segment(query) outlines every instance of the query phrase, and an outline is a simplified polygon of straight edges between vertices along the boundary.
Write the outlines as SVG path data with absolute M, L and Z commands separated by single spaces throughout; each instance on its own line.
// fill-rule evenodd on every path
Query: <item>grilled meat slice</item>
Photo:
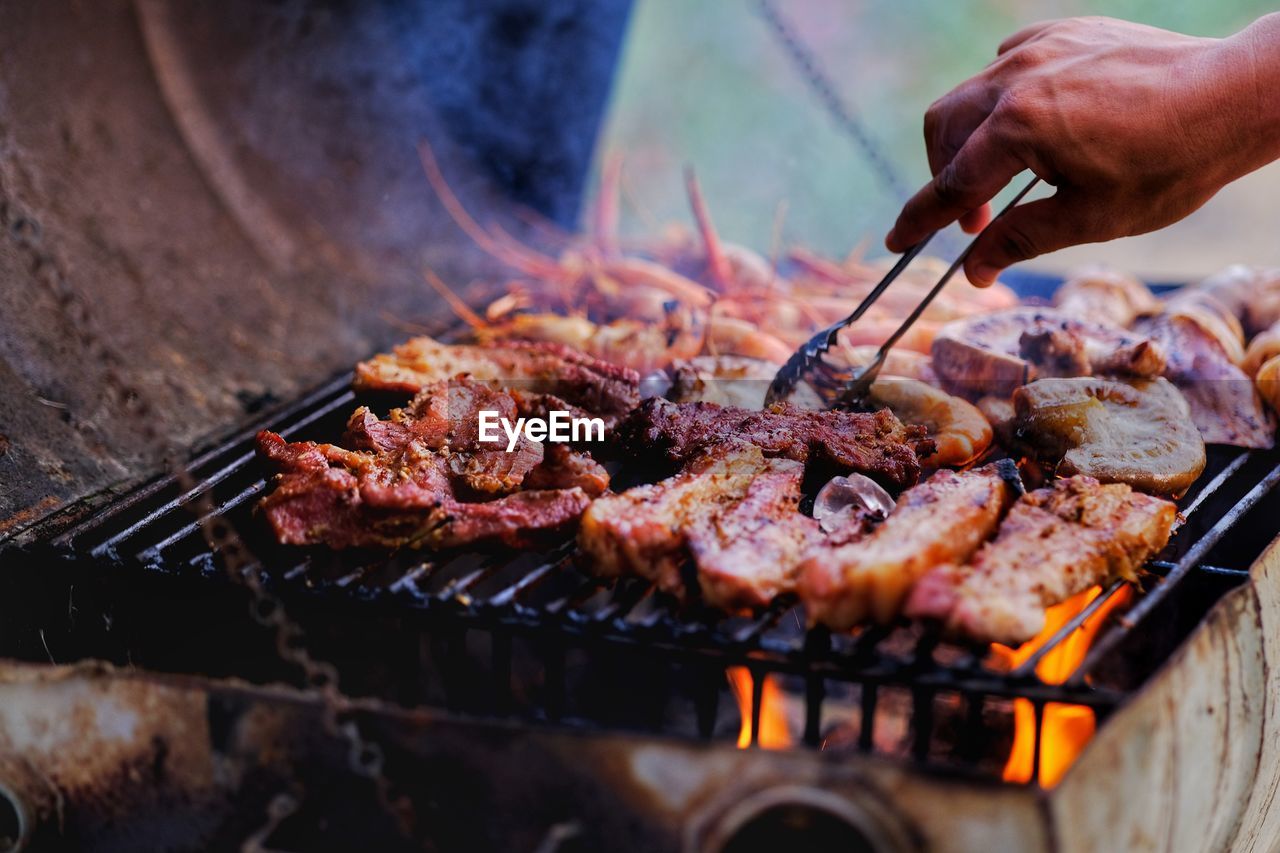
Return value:
M 941 621 L 949 634 L 984 643 L 993 641 L 1016 647 L 1042 631 L 1046 609 L 1096 584 L 1107 584 L 1117 577 L 1133 580 L 1140 566 L 1166 546 L 1177 514 L 1173 502 L 1137 493 L 1124 484 L 1104 485 L 1089 477 L 1075 476 L 1027 494 L 1012 507 L 995 539 L 983 546 L 968 565 L 943 565 L 918 582 L 905 609 L 908 616 Z
M 1228 351 L 1229 337 L 1227 333 L 1213 331 L 1211 325 L 1185 310 L 1177 310 L 1151 319 L 1140 326 L 1142 330 L 1171 354 L 1163 374 L 1181 390 L 1190 406 L 1191 417 L 1206 442 L 1252 448 L 1270 448 L 1274 445 L 1275 421 L 1263 403 L 1251 378 L 1241 369 Z
M 759 411 L 700 402 L 676 404 L 659 398 L 648 398 L 617 427 L 617 444 L 670 470 L 703 453 L 709 446 L 728 440 L 747 442 L 760 448 L 768 457 L 782 457 L 807 463 L 833 475 L 858 471 L 889 488 L 898 489 L 916 483 L 920 471 L 918 455 L 933 452 L 923 427 L 905 426 L 887 409 L 871 414 L 801 409 L 784 404 Z
M 544 446 L 543 461 L 531 470 L 524 479 L 522 485 L 524 489 L 540 490 L 574 488 L 579 488 L 593 498 L 603 494 L 609 486 L 610 478 L 605 468 L 588 454 L 571 448 L 564 444 L 554 443 Z
M 598 499 L 584 516 L 578 542 L 595 573 L 607 576 L 634 574 L 650 580 L 664 591 L 682 597 L 691 591 L 686 585 L 695 579 L 704 603 L 731 611 L 764 607 L 778 595 L 794 591 L 795 571 L 802 557 L 849 543 L 865 533 L 870 520 L 854 512 L 840 529 L 827 533 L 814 518 L 800 513 L 801 485 L 806 472 L 803 463 L 783 458 L 767 458 L 758 447 L 741 441 L 714 444 L 677 475 L 657 483 Z
M 1159 376 L 1165 364 L 1165 354 L 1153 341 L 1101 320 L 1080 320 L 1050 308 L 1017 308 L 997 313 L 955 321 L 942 328 L 934 340 L 932 351 L 935 369 L 947 390 L 976 398 L 990 393 L 1008 397 L 1015 388 L 1038 377 L 1087 376 L 1095 373 L 1142 377 Z
M 765 606 L 778 595 L 794 590 L 795 570 L 804 552 L 822 543 L 826 537 L 816 520 L 799 512 L 804 465 L 785 459 L 770 459 L 753 479 L 745 496 L 718 512 L 693 520 L 687 532 L 688 547 L 696 566 L 698 582 L 703 598 L 708 604 L 728 610 L 750 609 Z
M 870 618 L 882 624 L 896 618 L 915 581 L 937 566 L 966 560 L 994 530 L 1020 485 L 1015 465 L 1007 460 L 963 473 L 944 470 L 900 496 L 893 514 L 861 541 L 807 558 L 799 568 L 798 590 L 812 624 L 822 624 L 837 630 L 846 630 Z
M 532 547 L 574 527 L 593 500 L 582 488 L 520 491 L 491 501 L 476 503 L 458 503 L 444 506 L 434 514 L 438 523 L 425 538 L 432 548 L 455 548 L 482 542 L 497 542 L 510 548 Z
M 435 383 L 465 374 L 479 381 L 489 382 L 530 394 L 553 394 L 577 408 L 603 418 L 608 422 L 624 415 L 639 402 L 639 376 L 632 370 L 592 358 L 558 344 L 504 341 L 481 345 L 449 345 L 424 336 L 412 339 L 394 348 L 392 354 L 381 354 L 357 365 L 353 386 L 359 391 L 384 391 L 414 394 Z
M 683 595 L 684 587 L 680 571 L 687 555 L 685 530 L 694 520 L 712 515 L 716 510 L 743 497 L 754 479 L 769 466 L 759 448 L 745 443 L 724 443 L 711 447 L 689 463 L 679 474 L 657 483 L 635 487 L 622 493 L 598 498 L 584 514 L 577 541 L 597 574 L 612 576 L 635 574 L 648 579 L 665 591 Z
M 387 420 L 380 420 L 367 408 L 359 408 L 349 419 L 343 443 L 356 449 L 387 453 L 403 452 L 410 444 L 445 454 L 447 469 L 459 488 L 480 494 L 507 494 L 519 488 L 525 476 L 543 461 L 543 445 L 520 434 L 513 451 L 507 452 L 505 437 L 498 443 L 480 441 L 479 420 L 481 411 L 491 411 L 514 422 L 518 414 L 517 400 L 512 394 L 469 379 L 438 382 L 421 391 L 406 408 L 392 410 Z
M 258 435 L 258 453 L 278 471 L 276 489 L 262 500 L 259 507 L 280 542 L 287 544 L 325 543 L 332 547 L 381 546 L 447 547 L 494 540 L 516 548 L 526 546 L 571 527 L 593 496 L 607 489 L 608 475 L 593 459 L 559 444 L 545 447 L 522 436 L 514 449 L 479 441 L 478 412 L 491 409 L 513 418 L 518 408 L 513 395 L 478 382 L 459 380 L 430 386 L 383 421 L 362 407 L 350 417 L 345 440 L 357 450 L 310 442 L 289 443 L 272 432 Z
M 1128 327 L 1138 317 L 1158 313 L 1162 307 L 1160 301 L 1145 284 L 1133 276 L 1100 266 L 1091 266 L 1074 271 L 1053 295 L 1053 305 L 1059 312 L 1083 321 L 1091 321 L 1102 317 L 1119 326 Z
M 518 492 L 482 502 L 467 502 L 457 498 L 444 458 L 414 444 L 398 455 L 378 455 L 307 442 L 290 444 L 275 433 L 264 431 L 258 435 L 258 453 L 278 466 L 277 487 L 258 504 L 278 542 L 295 545 L 323 543 L 337 549 L 363 546 L 440 548 L 494 541 L 513 547 L 528 547 L 571 527 L 592 500 L 589 494 L 579 487 Z

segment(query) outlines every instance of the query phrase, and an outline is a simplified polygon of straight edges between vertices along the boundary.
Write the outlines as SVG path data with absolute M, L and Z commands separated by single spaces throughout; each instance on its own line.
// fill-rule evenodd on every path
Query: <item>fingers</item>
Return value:
M 937 175 L 954 157 L 977 128 L 987 119 L 996 103 L 989 93 L 989 87 L 982 86 L 970 79 L 930 106 L 924 117 L 924 138 L 931 175 Z
M 996 56 L 1001 56 L 1011 50 L 1039 35 L 1052 26 L 1060 22 L 1057 18 L 1032 24 L 1016 32 L 1004 40 L 998 47 Z
M 903 252 L 930 233 L 974 212 L 966 224 L 972 225 L 986 216 L 979 210 L 1019 172 L 1026 167 L 1011 152 L 1009 146 L 996 136 L 989 122 L 977 129 L 949 163 L 905 205 L 886 241 L 886 247 L 892 252 Z
M 1089 232 L 1085 208 L 1069 190 L 1060 189 L 1054 196 L 1019 205 L 992 222 L 977 240 L 965 263 L 965 273 L 971 284 L 985 288 L 993 283 L 1000 272 L 1012 265 L 1061 248 L 1098 239 Z
M 992 219 L 992 208 L 989 202 L 967 213 L 960 218 L 959 223 L 964 233 L 975 234 L 981 231 Z

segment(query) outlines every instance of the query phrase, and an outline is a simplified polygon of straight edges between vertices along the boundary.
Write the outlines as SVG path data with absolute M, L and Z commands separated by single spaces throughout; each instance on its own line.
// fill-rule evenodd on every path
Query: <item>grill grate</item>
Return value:
M 1253 554 L 1228 554 L 1229 533 L 1271 493 L 1280 477 L 1277 453 L 1211 448 L 1209 469 L 1181 503 L 1185 521 L 1164 556 L 1150 564 L 1147 586 L 1123 619 L 1113 619 L 1080 668 L 1062 684 L 1046 684 L 1036 676 L 1036 665 L 1124 587 L 1114 583 L 1021 665 L 1007 673 L 988 667 L 986 649 L 950 646 L 916 626 L 871 627 L 849 636 L 807 629 L 797 604 L 783 600 L 754 618 L 683 609 L 635 578 L 605 584 L 574 567 L 572 545 L 511 557 L 485 551 L 443 556 L 409 552 L 387 554 L 286 548 L 273 543 L 252 519 L 252 507 L 266 487 L 251 447 L 255 431 L 265 425 L 291 439 L 337 436 L 356 400 L 344 376 L 193 460 L 186 467 L 195 488 L 183 489 L 175 477 L 160 478 L 57 535 L 52 545 L 99 568 L 110 566 L 175 576 L 226 580 L 217 553 L 208 547 L 192 509 L 205 494 L 255 554 L 277 595 L 313 595 L 329 606 L 388 605 L 394 612 L 412 616 L 433 635 L 460 641 L 473 630 L 491 636 L 493 690 L 485 712 L 504 715 L 511 706 L 512 637 L 534 642 L 545 669 L 542 718 L 586 725 L 591 721 L 565 718 L 565 661 L 570 650 L 604 647 L 697 667 L 711 675 L 693 693 L 699 735 L 714 735 L 725 667 L 744 666 L 751 672 L 757 716 L 765 675 L 794 678 L 803 702 L 803 742 L 816 747 L 824 738 L 824 706 L 841 685 L 857 687 L 858 747 L 873 750 L 878 708 L 887 695 L 905 690 L 912 710 L 911 756 L 931 763 L 936 700 L 942 693 L 960 698 L 966 736 L 957 739 L 960 764 L 979 760 L 984 710 L 992 700 L 1030 699 L 1038 716 L 1048 702 L 1086 705 L 1103 717 L 1120 704 L 1146 673 L 1136 664 L 1121 679 L 1106 665 L 1136 635 L 1148 630 L 1176 587 L 1200 582 L 1216 596 L 1245 579 Z M 759 718 L 750 720 L 753 740 L 759 731 Z

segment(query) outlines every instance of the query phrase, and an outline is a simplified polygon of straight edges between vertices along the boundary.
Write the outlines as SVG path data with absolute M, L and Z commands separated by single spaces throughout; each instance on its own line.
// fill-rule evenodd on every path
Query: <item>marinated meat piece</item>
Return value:
M 348 422 L 344 443 L 357 449 L 388 453 L 403 451 L 412 442 L 432 451 L 448 450 L 445 464 L 457 486 L 480 494 L 505 494 L 518 488 L 526 475 L 542 461 L 543 445 L 520 434 L 512 451 L 508 452 L 505 435 L 499 442 L 481 442 L 479 435 L 480 412 L 490 411 L 513 422 L 518 418 L 517 400 L 510 393 L 467 379 L 436 383 L 421 391 L 406 408 L 392 410 L 387 420 L 380 420 L 366 408 L 357 409 Z
M 525 546 L 571 527 L 592 498 L 607 488 L 607 474 L 596 462 L 562 445 L 545 446 L 521 436 L 515 448 L 479 441 L 478 412 L 489 409 L 514 418 L 518 409 L 513 395 L 470 380 L 437 383 L 420 393 L 407 408 L 395 410 L 383 421 L 364 408 L 357 410 L 349 421 L 345 440 L 357 450 L 310 442 L 288 443 L 272 432 L 258 435 L 259 454 L 278 470 L 276 488 L 260 502 L 260 509 L 279 541 L 286 544 L 324 543 L 336 548 L 367 546 L 451 547 L 474 542 L 497 541 L 513 547 Z
M 265 431 L 258 436 L 259 454 L 278 465 L 277 486 L 258 506 L 281 544 L 324 544 L 337 549 L 364 546 L 441 548 L 494 540 L 515 548 L 532 545 L 571 526 L 590 502 L 590 496 L 580 488 L 519 492 L 485 502 L 463 502 L 456 497 L 442 458 L 415 444 L 401 454 L 382 456 L 308 442 L 288 444 L 279 435 Z
M 935 370 L 948 390 L 975 398 L 989 394 L 1007 396 L 1016 388 L 1040 376 L 1079 376 L 1105 374 L 1142 377 L 1159 376 L 1165 365 L 1165 354 L 1153 341 L 1106 322 L 1081 320 L 1051 309 L 1018 308 L 989 315 L 959 320 L 945 326 L 936 337 L 932 349 Z
M 1176 496 L 1184 493 L 1206 467 L 1205 448 L 1183 395 L 1165 379 L 1128 381 L 1084 377 L 1039 380 L 1017 390 L 1014 395 L 1016 444 L 1061 475 L 1084 474 L 1108 482 L 1122 482 L 1149 492 Z
M 656 459 L 669 470 L 698 455 L 711 445 L 728 440 L 743 441 L 759 447 L 766 456 L 787 458 L 816 465 L 829 474 L 859 472 L 894 490 L 915 483 L 919 475 L 918 453 L 927 454 L 934 450 L 922 427 L 904 425 L 887 409 L 871 414 L 801 409 L 785 404 L 758 411 L 706 403 L 675 403 L 650 397 L 618 426 L 617 444 L 638 456 Z
M 1140 328 L 1170 354 L 1164 375 L 1180 389 L 1190 405 L 1191 417 L 1206 442 L 1252 448 L 1269 448 L 1274 445 L 1275 424 L 1271 414 L 1264 405 L 1252 380 L 1232 359 L 1216 335 L 1206 330 L 1204 325 L 1184 313 L 1169 313 L 1144 322 Z
M 1010 511 L 994 540 L 983 546 L 969 564 L 940 565 L 917 583 L 906 608 L 906 616 L 941 621 L 948 633 L 982 643 L 997 642 L 1015 647 L 1037 635 L 1043 628 L 1046 609 L 1094 585 L 1109 583 L 1116 578 L 1135 579 L 1138 569 L 1166 546 L 1177 514 L 1172 502 L 1138 493 L 1123 484 L 1104 485 L 1089 477 L 1075 476 L 1023 496 Z
M 1195 288 L 1184 288 L 1168 298 L 1164 304 L 1163 318 L 1175 318 L 1199 327 L 1200 332 L 1216 342 L 1231 362 L 1238 365 L 1243 361 L 1245 353 L 1245 333 L 1240 320 L 1218 299 L 1206 291 Z
M 426 539 L 433 548 L 454 548 L 481 542 L 498 542 L 510 548 L 520 548 L 534 546 L 554 535 L 573 528 L 592 501 L 591 496 L 579 488 L 522 491 L 487 502 L 456 504 L 437 513 L 443 518 Z
M 807 558 L 798 569 L 798 591 L 811 624 L 822 624 L 836 630 L 846 630 L 870 618 L 884 625 L 896 617 L 916 581 L 938 565 L 964 561 L 991 535 L 1020 485 L 1016 466 L 1007 460 L 964 473 L 942 470 L 923 483 L 903 493 L 893 514 L 861 541 Z
M 598 498 L 584 514 L 577 541 L 596 573 L 606 576 L 637 575 L 647 578 L 665 591 L 683 595 L 681 568 L 687 555 L 686 528 L 697 519 L 708 517 L 716 510 L 743 497 L 754 479 L 769 466 L 759 447 L 743 443 L 722 443 L 705 450 L 678 474 L 666 480 Z
M 502 341 L 481 345 L 450 345 L 422 336 L 395 347 L 391 354 L 381 354 L 357 365 L 353 386 L 362 391 L 387 391 L 413 394 L 435 383 L 465 374 L 478 381 L 492 382 L 530 394 L 553 394 L 577 408 L 608 420 L 620 418 L 639 402 L 639 376 L 632 370 L 592 358 L 569 348 L 555 344 L 512 341 Z
M 542 462 L 531 470 L 522 483 L 523 489 L 551 489 L 580 488 L 588 495 L 596 498 L 608 489 L 610 478 L 605 468 L 588 454 L 575 450 L 564 444 L 555 443 L 545 445 Z

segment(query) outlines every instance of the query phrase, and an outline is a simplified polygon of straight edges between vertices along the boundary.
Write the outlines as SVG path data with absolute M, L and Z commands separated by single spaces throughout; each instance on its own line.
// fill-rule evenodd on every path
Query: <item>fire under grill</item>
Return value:
M 672 601 L 636 579 L 604 583 L 575 566 L 572 544 L 514 555 L 480 551 L 453 554 L 350 552 L 282 547 L 271 540 L 252 512 L 266 485 L 251 444 L 256 429 L 266 426 L 292 440 L 334 438 L 356 403 L 346 375 L 190 460 L 181 476 L 160 477 L 43 541 L 59 560 L 32 560 L 41 573 L 18 574 L 23 612 L 8 621 L 6 653 L 31 659 L 98 657 L 160 670 L 298 682 L 284 647 L 298 640 L 269 635 L 279 605 L 305 630 L 305 645 L 314 659 L 333 662 L 346 693 L 442 707 L 465 715 L 716 740 L 739 738 L 739 745 L 796 745 L 887 754 L 946 772 L 1027 781 L 1040 779 L 1045 708 L 1070 707 L 1100 723 L 1137 690 L 1225 592 L 1248 578 L 1248 567 L 1273 536 L 1280 453 L 1212 448 L 1207 471 L 1179 505 L 1185 521 L 1134 595 L 1121 581 L 1103 590 L 1020 657 L 946 643 L 920 626 L 902 624 L 845 635 L 806 629 L 800 605 L 783 600 L 756 617 L 726 616 Z M 1029 752 L 1030 770 L 1011 776 L 1007 768 L 1014 713 L 1034 714 L 1035 749 Z M 1045 679 L 1041 664 L 1086 630 L 1097 639 L 1066 671 Z M 247 586 L 228 582 L 226 550 L 235 545 L 234 570 L 260 580 L 266 594 L 250 600 L 259 628 L 245 632 Z M 773 691 L 786 698 L 787 737 L 779 742 L 761 715 Z

